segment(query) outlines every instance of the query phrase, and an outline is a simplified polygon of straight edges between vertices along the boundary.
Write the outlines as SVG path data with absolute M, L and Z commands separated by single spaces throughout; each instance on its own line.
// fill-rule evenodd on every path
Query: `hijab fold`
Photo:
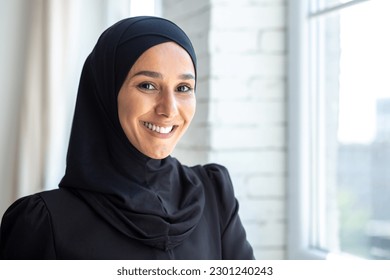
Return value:
M 97 214 L 114 228 L 130 238 L 138 240 L 147 245 L 164 250 L 169 250 L 181 244 L 196 227 L 202 215 L 204 204 L 204 196 L 202 183 L 192 169 L 181 165 L 175 158 L 169 157 L 159 160 L 149 158 L 140 152 L 129 142 L 120 125 L 117 108 L 117 99 L 118 93 L 130 69 L 137 59 L 149 48 L 165 42 L 175 42 L 188 52 L 196 68 L 196 56 L 190 41 L 186 34 L 175 24 L 163 18 L 145 16 L 125 19 L 108 28 L 100 37 L 95 47 L 86 60 L 81 75 L 68 151 L 66 172 L 59 186 L 70 190 L 86 202 Z

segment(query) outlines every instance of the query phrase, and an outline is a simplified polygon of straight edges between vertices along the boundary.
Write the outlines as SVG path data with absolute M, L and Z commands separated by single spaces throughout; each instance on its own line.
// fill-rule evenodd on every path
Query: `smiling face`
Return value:
M 196 106 L 195 91 L 195 70 L 190 56 L 185 50 L 175 43 L 169 42 L 154 46 L 146 51 L 140 56 L 132 67 L 118 94 L 118 114 L 120 123 L 127 137 L 133 146 L 146 156 L 156 159 L 162 159 L 170 155 L 176 145 L 187 129 L 194 115 Z

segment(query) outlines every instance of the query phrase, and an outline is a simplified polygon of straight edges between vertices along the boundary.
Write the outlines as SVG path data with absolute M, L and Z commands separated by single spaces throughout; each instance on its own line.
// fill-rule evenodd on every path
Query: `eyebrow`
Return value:
M 141 75 L 153 78 L 157 78 L 161 79 L 163 76 L 161 73 L 153 71 L 143 70 L 144 71 L 140 71 L 134 74 L 133 77 Z M 189 74 L 183 74 L 179 75 L 179 78 L 183 80 L 191 80 L 191 79 L 195 80 L 195 78 L 193 74 L 187 73 Z
M 183 74 L 179 75 L 179 78 L 185 80 L 195 80 L 195 78 L 193 74 L 187 73 L 189 74 Z

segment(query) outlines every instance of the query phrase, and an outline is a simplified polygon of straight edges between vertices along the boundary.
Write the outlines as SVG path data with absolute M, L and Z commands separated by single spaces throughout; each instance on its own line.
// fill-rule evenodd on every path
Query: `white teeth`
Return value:
M 162 134 L 167 134 L 171 132 L 173 128 L 173 126 L 165 127 L 160 127 L 154 124 L 149 123 L 147 122 L 143 122 L 143 125 L 153 131 L 155 131 Z

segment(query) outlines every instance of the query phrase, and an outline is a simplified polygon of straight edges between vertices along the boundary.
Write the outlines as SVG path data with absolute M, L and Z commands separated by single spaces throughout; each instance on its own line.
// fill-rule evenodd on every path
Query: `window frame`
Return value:
M 316 129 L 314 125 L 316 115 L 311 112 L 319 104 L 317 96 L 310 96 L 310 88 L 317 85 L 311 82 L 310 64 L 312 62 L 310 28 L 310 22 L 311 18 L 343 9 L 356 4 L 371 0 L 355 0 L 319 11 L 310 12 L 310 0 L 289 1 L 288 18 L 289 33 L 288 46 L 288 110 L 287 114 L 289 122 L 288 129 L 288 153 L 287 210 L 288 225 L 287 244 L 287 259 L 326 259 L 338 257 L 343 258 L 358 258 L 354 256 L 321 250 L 311 245 L 318 240 L 313 240 L 313 236 L 315 216 L 312 205 L 315 200 L 316 185 L 316 176 L 318 169 L 311 163 L 315 161 L 316 154 L 315 152 L 318 141 L 313 141 L 312 129 Z
M 288 129 L 288 188 L 287 192 L 288 196 L 288 215 L 287 259 L 325 259 L 326 256 L 322 252 L 310 249 L 310 236 L 309 232 L 310 224 L 310 216 L 307 214 L 310 206 L 309 178 L 306 176 L 305 171 L 309 170 L 309 154 L 306 148 L 309 143 L 308 122 L 309 110 L 308 88 L 304 81 L 304 77 L 308 75 L 308 59 L 305 55 L 308 49 L 307 43 L 308 33 L 308 0 L 300 0 L 296 1 L 290 1 L 288 13 L 289 34 L 288 47 L 289 52 L 288 61 L 288 118 L 289 122 Z

